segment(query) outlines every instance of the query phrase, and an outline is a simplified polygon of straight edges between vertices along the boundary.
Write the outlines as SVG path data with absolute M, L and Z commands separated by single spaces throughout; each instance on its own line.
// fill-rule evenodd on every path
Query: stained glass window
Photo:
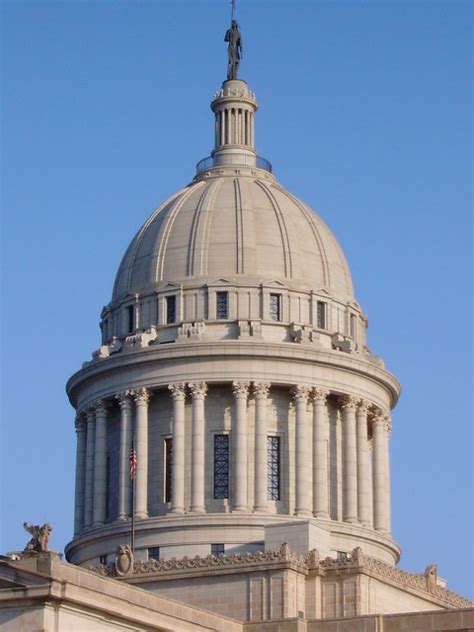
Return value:
M 326 303 L 318 300 L 317 305 L 317 327 L 321 329 L 326 329 Z
M 228 292 L 216 292 L 216 319 L 228 319 Z
M 280 500 L 280 437 L 272 436 L 267 436 L 267 499 L 272 500 Z
M 165 495 L 165 502 L 171 502 L 172 496 L 172 438 L 166 438 L 164 442 L 165 454 L 165 479 L 164 483 Z
M 218 435 L 214 435 L 214 499 L 224 499 L 228 498 L 229 492 L 229 437 L 225 434 Z
M 176 296 L 167 296 L 166 299 L 166 323 L 174 323 L 176 320 Z
M 276 321 L 281 321 L 281 294 L 270 294 L 270 319 Z

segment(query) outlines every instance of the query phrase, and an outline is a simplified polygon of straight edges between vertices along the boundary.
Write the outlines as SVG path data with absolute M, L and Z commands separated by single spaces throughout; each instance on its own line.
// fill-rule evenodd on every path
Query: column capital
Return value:
M 318 387 L 315 387 L 312 391 L 312 397 L 314 402 L 318 404 L 325 404 L 330 393 L 331 392 L 327 389 L 322 388 Z
M 94 402 L 93 407 L 96 417 L 99 416 L 105 416 L 107 413 L 108 408 L 107 403 L 103 400 L 101 399 Z
M 125 390 L 115 395 L 115 399 L 116 399 L 121 409 L 127 408 L 131 407 L 132 402 L 132 398 L 133 392 L 130 390 Z
M 247 398 L 250 386 L 250 382 L 246 381 L 233 381 L 232 386 L 234 397 L 239 398 Z
M 133 392 L 133 395 L 136 405 L 146 405 L 151 397 L 151 393 L 150 392 L 147 388 L 141 387 Z
M 351 411 L 355 411 L 361 399 L 352 395 L 345 395 L 339 398 L 339 402 L 343 410 Z
M 391 420 L 390 413 L 387 411 L 376 407 L 372 415 L 372 425 L 375 427 L 381 427 L 387 432 L 391 432 Z
M 75 421 L 75 428 L 77 433 L 84 432 L 86 431 L 87 424 L 86 419 L 85 413 L 81 411 L 76 414 Z
M 291 394 L 295 400 L 300 399 L 307 401 L 309 395 L 311 390 L 309 386 L 303 385 L 294 385 L 291 389 Z
M 253 382 L 253 392 L 256 399 L 265 399 L 268 397 L 271 384 L 267 382 Z
M 185 398 L 185 390 L 186 386 L 185 382 L 182 382 L 178 383 L 173 383 L 168 385 L 168 389 L 170 390 L 171 396 L 173 400 L 184 400 Z
M 206 382 L 191 382 L 187 384 L 193 399 L 204 399 L 206 395 L 208 388 Z
M 366 415 L 371 407 L 372 403 L 367 400 L 363 399 L 360 399 L 358 405 L 357 411 L 359 414 Z

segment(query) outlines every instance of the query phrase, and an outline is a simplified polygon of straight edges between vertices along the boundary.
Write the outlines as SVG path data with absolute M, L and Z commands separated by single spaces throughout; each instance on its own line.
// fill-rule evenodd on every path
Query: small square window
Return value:
M 99 563 L 102 565 L 106 566 L 107 564 L 107 555 L 101 555 L 99 558 Z
M 170 324 L 176 322 L 176 296 L 167 296 L 166 299 L 166 323 Z
M 317 301 L 317 327 L 321 329 L 325 329 L 327 328 L 326 321 L 326 315 L 327 305 L 326 303 L 321 301 Z
M 270 309 L 269 311 L 270 319 L 274 321 L 281 321 L 281 294 L 270 294 Z
M 211 544 L 211 554 L 215 556 L 222 555 L 224 555 L 225 551 L 225 545 L 222 543 L 217 543 L 215 544 Z
M 159 561 L 160 559 L 160 547 L 150 547 L 148 550 L 148 557 L 149 561 L 151 559 Z
M 216 319 L 228 319 L 228 292 L 216 292 Z

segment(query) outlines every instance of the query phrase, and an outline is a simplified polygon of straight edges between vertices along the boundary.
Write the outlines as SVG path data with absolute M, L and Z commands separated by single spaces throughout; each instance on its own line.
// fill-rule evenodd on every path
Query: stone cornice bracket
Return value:
M 204 382 L 191 382 L 187 384 L 193 399 L 204 399 L 208 390 L 207 384 Z
M 177 400 L 181 399 L 183 400 L 185 399 L 186 391 L 186 386 L 185 382 L 181 382 L 179 383 L 173 383 L 168 385 L 168 388 L 170 391 L 172 399 Z
M 339 404 L 343 410 L 348 410 L 355 411 L 361 399 L 352 395 L 346 395 L 339 398 Z
M 81 411 L 76 414 L 75 421 L 75 428 L 77 433 L 84 432 L 86 429 L 87 425 L 85 412 Z
M 268 397 L 271 384 L 267 382 L 253 382 L 253 392 L 256 399 L 265 399 Z
M 151 397 L 151 392 L 146 388 L 142 387 L 134 391 L 133 395 L 136 405 L 146 405 Z
M 385 410 L 379 408 L 375 408 L 371 418 L 373 427 L 377 426 L 381 426 L 387 433 L 390 433 L 392 427 L 390 414 Z
M 314 403 L 321 404 L 325 404 L 330 393 L 330 391 L 326 389 L 318 387 L 315 387 L 312 391 L 312 398 L 314 402 Z
M 94 402 L 93 407 L 95 411 L 96 416 L 105 416 L 107 413 L 108 408 L 107 403 L 103 400 L 96 400 L 98 401 Z
M 115 395 L 115 399 L 116 399 L 121 409 L 129 408 L 131 407 L 132 399 L 133 392 L 129 390 L 125 390 Z
M 291 393 L 292 397 L 296 400 L 301 399 L 307 401 L 308 398 L 311 390 L 309 386 L 303 385 L 296 385 L 291 388 Z
M 249 392 L 250 382 L 246 381 L 233 381 L 232 386 L 234 397 L 239 398 L 247 398 Z

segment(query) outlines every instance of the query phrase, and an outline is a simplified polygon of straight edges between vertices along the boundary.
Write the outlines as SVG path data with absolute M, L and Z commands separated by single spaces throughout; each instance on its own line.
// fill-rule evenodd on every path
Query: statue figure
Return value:
M 228 65 L 227 78 L 228 80 L 237 79 L 237 76 L 241 58 L 243 53 L 243 46 L 242 39 L 237 21 L 232 19 L 231 28 L 225 33 L 225 41 L 228 42 Z
M 119 545 L 117 549 L 115 560 L 115 571 L 117 576 L 121 577 L 128 576 L 132 572 L 133 568 L 133 554 L 130 545 Z
M 44 552 L 48 551 L 48 544 L 50 535 L 52 531 L 52 528 L 47 522 L 41 526 L 37 525 L 29 525 L 24 521 L 23 526 L 26 531 L 32 535 L 32 537 L 24 549 L 25 552 Z
M 425 577 L 426 587 L 429 592 L 433 592 L 437 585 L 437 565 L 428 565 L 425 570 L 424 577 Z

